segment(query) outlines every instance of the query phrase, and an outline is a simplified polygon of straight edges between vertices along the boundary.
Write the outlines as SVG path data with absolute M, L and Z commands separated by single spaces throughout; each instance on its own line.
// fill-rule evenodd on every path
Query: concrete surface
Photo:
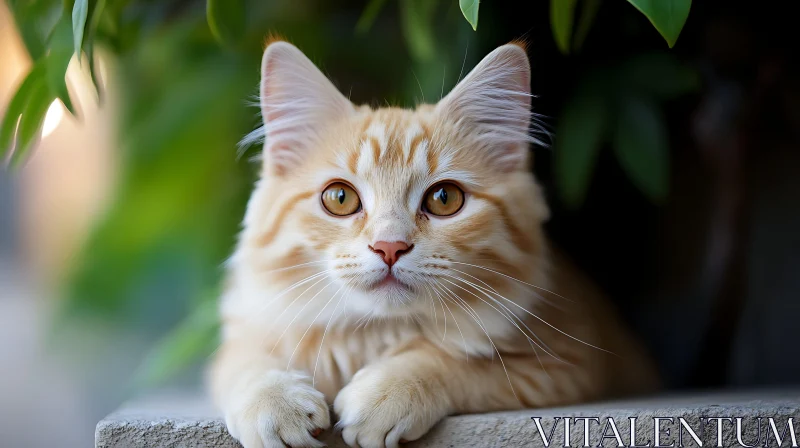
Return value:
M 605 430 L 606 437 L 601 446 L 612 447 L 619 446 L 608 421 L 613 420 L 624 446 L 645 445 L 654 446 L 655 417 L 673 418 L 658 421 L 660 428 L 659 445 L 679 447 L 678 436 L 682 432 L 683 447 L 699 446 L 680 422 L 681 417 L 693 429 L 705 447 L 718 446 L 718 425 L 722 424 L 722 446 L 743 446 L 737 439 L 737 416 L 743 444 L 754 446 L 778 446 L 767 418 L 772 418 L 783 440 L 782 447 L 794 446 L 787 425 L 791 417 L 796 439 L 800 439 L 800 390 L 772 390 L 741 393 L 702 394 L 589 404 L 579 406 L 448 417 L 420 440 L 405 446 L 410 447 L 492 447 L 545 446 L 533 417 L 538 417 L 545 436 L 557 447 L 564 447 L 564 417 L 570 417 L 570 447 L 584 446 L 584 421 L 573 419 L 577 417 L 597 417 L 599 421 L 589 420 L 589 446 L 597 447 Z M 96 430 L 96 448 L 159 447 L 239 447 L 238 443 L 230 437 L 219 414 L 203 399 L 195 397 L 160 395 L 127 404 L 98 423 Z M 340 435 L 329 429 L 322 437 L 329 447 L 345 447 Z M 630 442 L 630 417 L 636 417 L 636 442 Z M 555 421 L 555 429 L 551 438 L 550 433 Z M 720 417 L 732 420 L 715 420 Z

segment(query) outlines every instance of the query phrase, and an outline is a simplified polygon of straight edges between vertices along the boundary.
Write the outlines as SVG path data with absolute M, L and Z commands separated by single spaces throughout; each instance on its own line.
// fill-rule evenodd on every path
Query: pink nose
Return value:
M 386 264 L 390 267 L 397 262 L 398 258 L 403 254 L 409 252 L 413 247 L 413 245 L 409 246 L 407 243 L 400 241 L 393 242 L 379 241 L 372 246 L 369 246 L 372 251 L 381 256 Z

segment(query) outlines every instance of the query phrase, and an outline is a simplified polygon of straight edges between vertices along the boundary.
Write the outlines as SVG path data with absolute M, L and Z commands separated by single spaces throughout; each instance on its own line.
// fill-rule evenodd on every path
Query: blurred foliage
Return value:
M 550 0 L 550 21 L 554 39 L 560 51 L 565 54 L 569 53 L 572 48 L 578 49 L 588 33 L 600 5 L 600 0 L 581 0 L 582 6 L 577 31 L 573 39 L 573 28 L 575 13 L 579 0 Z M 628 2 L 645 15 L 667 42 L 670 48 L 674 46 L 687 19 L 691 5 L 691 0 L 628 0 Z M 476 28 L 477 24 L 477 9 L 478 1 L 461 0 L 462 9 L 467 20 Z M 474 4 L 475 17 L 474 21 L 470 19 L 465 8 L 464 3 Z
M 583 202 L 599 150 L 607 140 L 611 141 L 616 156 L 624 171 L 635 185 L 654 202 L 660 202 L 667 196 L 669 175 L 668 137 L 659 102 L 673 99 L 699 87 L 699 80 L 695 72 L 679 63 L 668 54 L 643 54 L 609 67 L 588 72 L 579 82 L 574 95 L 566 104 L 559 119 L 556 133 L 557 137 L 554 150 L 555 178 L 562 198 L 568 206 L 577 207 Z
M 65 79 L 66 67 L 74 53 L 82 56 L 102 97 L 95 53 L 100 46 L 115 57 L 113 82 L 121 95 L 119 133 L 120 173 L 114 202 L 96 225 L 66 281 L 63 317 L 70 322 L 101 320 L 106 324 L 162 336 L 136 377 L 142 384 L 162 381 L 206 355 L 214 348 L 218 324 L 215 305 L 222 262 L 232 249 L 258 165 L 245 162 L 258 153 L 254 148 L 235 158 L 236 144 L 258 122 L 254 108 L 244 107 L 256 90 L 263 37 L 274 30 L 293 41 L 324 68 L 347 76 L 354 98 L 371 98 L 391 90 L 387 103 L 409 105 L 420 97 L 434 103 L 481 56 L 465 51 L 478 40 L 491 43 L 492 21 L 484 18 L 478 31 L 479 0 L 371 0 L 367 1 L 289 0 L 7 0 L 33 64 L 7 108 L 0 129 L 0 156 L 19 165 L 36 142 L 49 104 L 58 99 L 74 114 Z M 565 203 L 577 208 L 585 197 L 599 151 L 609 142 L 626 174 L 646 196 L 657 202 L 667 196 L 669 172 L 668 140 L 660 104 L 692 89 L 698 84 L 695 74 L 666 53 L 635 55 L 626 60 L 585 70 L 558 118 L 554 163 L 555 182 Z M 560 54 L 578 57 L 601 9 L 601 0 L 552 0 L 549 26 Z M 629 0 L 673 46 L 688 15 L 691 0 Z M 492 2 L 485 2 L 480 13 L 491 12 Z M 382 16 L 386 26 L 373 26 Z M 392 3 L 396 13 L 386 12 Z
M 219 333 L 217 298 L 217 294 L 209 294 L 207 299 L 194 308 L 185 319 L 155 344 L 134 376 L 134 387 L 144 387 L 165 382 L 186 368 L 209 355 L 210 349 L 217 346 Z

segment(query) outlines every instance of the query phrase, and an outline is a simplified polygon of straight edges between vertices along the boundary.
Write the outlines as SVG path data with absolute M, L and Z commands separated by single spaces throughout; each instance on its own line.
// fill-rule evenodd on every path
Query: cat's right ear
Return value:
M 265 51 L 262 62 L 260 93 L 260 103 L 264 124 L 264 162 L 266 172 L 281 176 L 290 171 L 318 144 L 321 130 L 333 119 L 342 117 L 354 112 L 354 107 L 310 60 L 296 47 L 283 40 L 269 44 Z

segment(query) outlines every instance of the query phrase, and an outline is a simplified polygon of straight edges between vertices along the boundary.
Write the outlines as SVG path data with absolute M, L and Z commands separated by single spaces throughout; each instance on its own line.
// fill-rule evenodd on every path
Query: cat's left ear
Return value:
M 524 48 L 516 44 L 507 44 L 496 49 L 484 58 L 436 107 L 439 116 L 446 120 L 453 120 L 460 129 L 469 129 L 481 150 L 485 151 L 495 166 L 504 171 L 512 171 L 516 169 L 526 169 L 530 143 L 536 141 L 530 135 L 529 131 L 531 114 L 530 64 Z
M 265 139 L 264 150 L 264 162 L 266 171 L 276 175 L 283 175 L 300 163 L 304 158 L 319 142 L 321 132 L 335 120 L 339 120 L 354 112 L 354 107 L 325 76 L 298 48 L 284 41 L 277 41 L 269 45 L 265 51 L 262 62 L 262 78 L 260 88 L 260 103 L 264 124 Z

